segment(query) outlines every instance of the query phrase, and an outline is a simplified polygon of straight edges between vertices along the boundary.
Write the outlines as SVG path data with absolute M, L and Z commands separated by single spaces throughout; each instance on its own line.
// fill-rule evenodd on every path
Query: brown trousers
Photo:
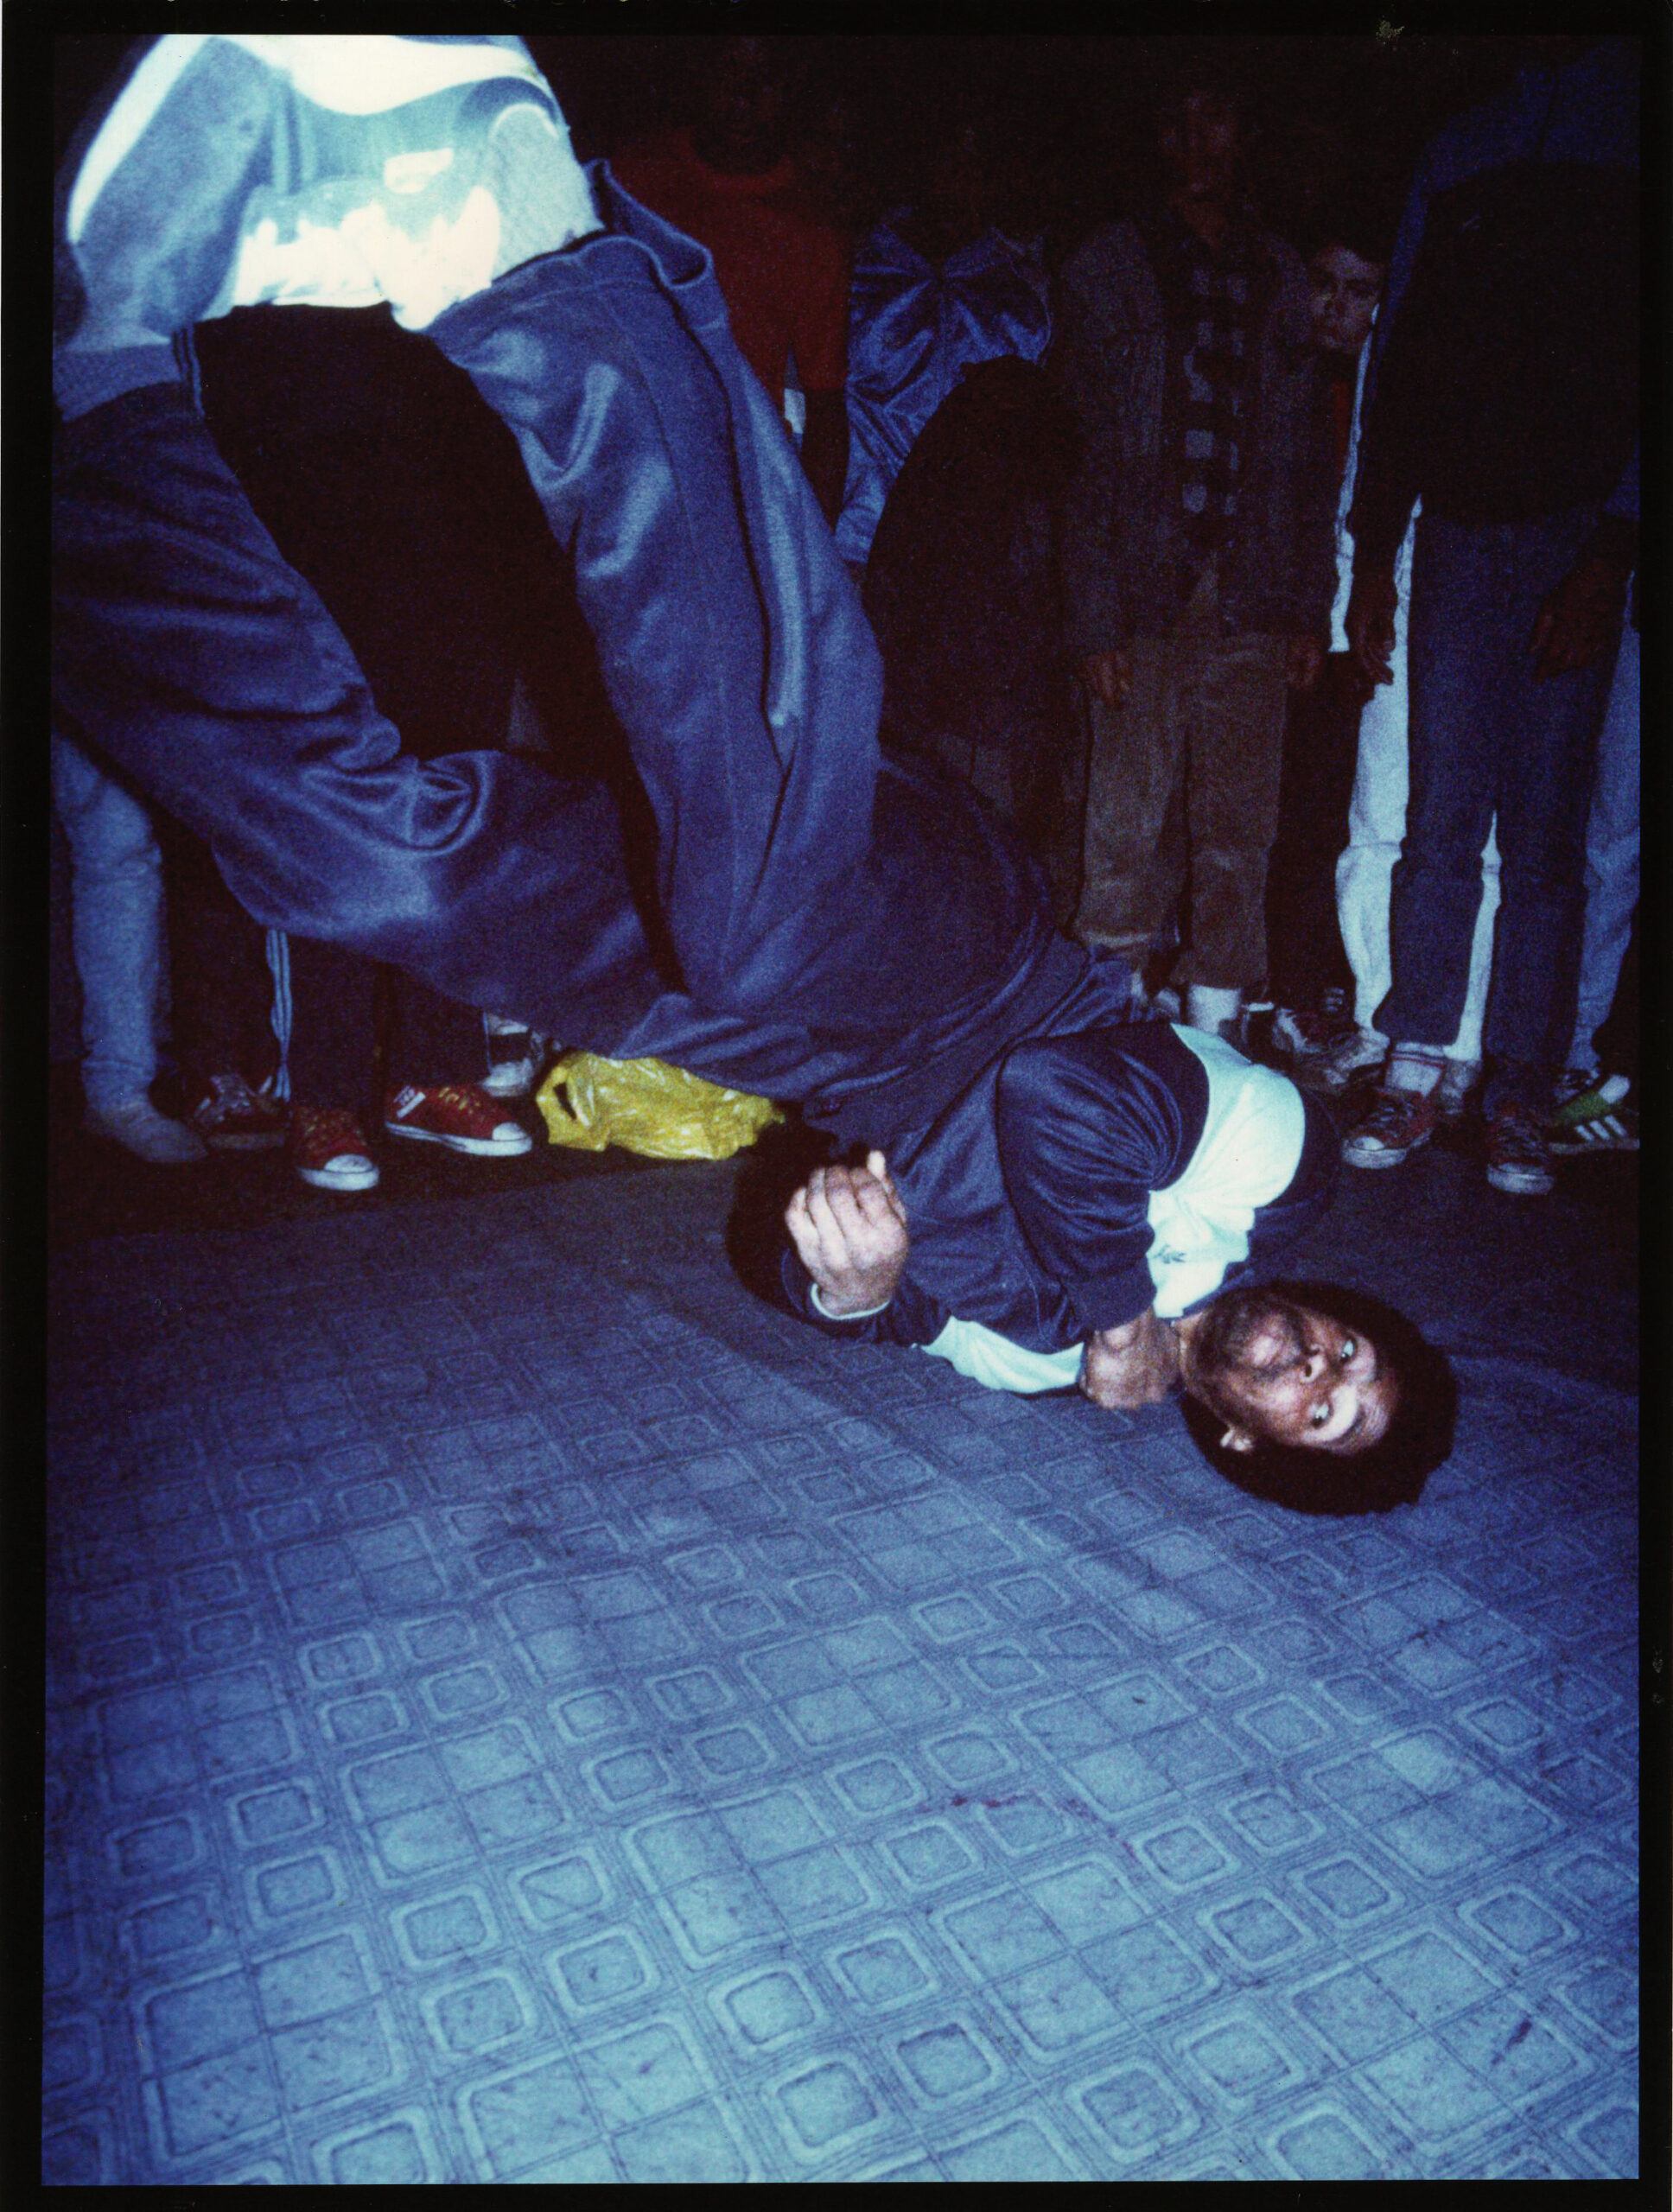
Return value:
M 1266 965 L 1264 900 L 1268 857 L 1275 836 L 1287 696 L 1285 639 L 1261 633 L 1221 637 L 1218 620 L 1216 571 L 1211 563 L 1171 633 L 1130 643 L 1131 689 L 1125 704 L 1113 710 L 1091 699 L 1089 779 L 1084 851 L 1085 880 L 1075 929 L 1085 943 L 1114 947 L 1141 969 L 1188 888 L 1188 910 L 1179 917 L 1186 953 L 1174 971 L 1174 982 L 1252 991 L 1263 982 Z

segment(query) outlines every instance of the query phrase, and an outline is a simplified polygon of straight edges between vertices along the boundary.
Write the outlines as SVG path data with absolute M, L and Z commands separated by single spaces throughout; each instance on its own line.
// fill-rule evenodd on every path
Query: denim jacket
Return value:
M 1067 261 L 1061 277 L 1059 337 L 1051 359 L 1080 427 L 1081 463 L 1063 504 L 1062 556 L 1067 647 L 1075 659 L 1169 631 L 1179 612 L 1174 581 L 1184 540 L 1173 474 L 1168 340 L 1162 297 L 1138 227 L 1126 219 L 1096 230 Z M 1250 444 L 1237 510 L 1219 565 L 1219 619 L 1225 633 L 1326 636 L 1334 578 L 1334 470 L 1324 413 L 1318 402 L 1305 268 L 1294 251 L 1270 233 L 1258 233 L 1276 274 L 1256 352 Z

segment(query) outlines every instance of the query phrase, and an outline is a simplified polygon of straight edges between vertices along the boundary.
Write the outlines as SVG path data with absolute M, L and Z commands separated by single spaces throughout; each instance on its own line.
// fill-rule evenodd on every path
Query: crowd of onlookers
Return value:
M 1602 1057 L 1638 894 L 1637 57 L 1630 40 L 1529 37 L 1504 89 L 1445 125 L 1398 191 L 1370 188 L 1345 158 L 1296 220 L 1276 225 L 1250 188 L 1257 106 L 1237 52 L 1215 38 L 1118 42 L 1143 73 L 1155 161 L 1117 217 L 1057 234 L 1018 220 L 1008 187 L 1021 155 L 992 99 L 951 94 L 924 118 L 908 189 L 857 238 L 843 225 L 849 115 L 798 80 L 792 41 L 717 36 L 702 41 L 683 124 L 608 148 L 619 181 L 710 251 L 739 348 L 778 404 L 875 630 L 885 664 L 883 742 L 970 780 L 1035 851 L 1066 928 L 1135 969 L 1134 1012 L 1219 1032 L 1352 1101 L 1343 1156 L 1358 1168 L 1392 1167 L 1479 1098 L 1490 1181 L 1511 1193 L 1549 1190 L 1551 1152 L 1637 1147 L 1629 1076 Z M 513 744 L 614 779 L 631 824 L 635 803 L 564 574 L 507 436 L 442 356 L 375 313 L 245 310 L 199 330 L 193 370 L 209 426 L 282 552 L 321 594 L 406 746 L 424 754 Z M 529 1148 L 511 1101 L 532 1087 L 546 1041 L 334 947 L 260 931 L 230 897 L 206 846 L 140 804 L 62 728 L 54 731 L 54 794 L 70 849 L 87 1128 L 153 1162 L 287 1143 L 296 1173 L 326 1190 L 376 1184 L 375 1129 L 489 1158 Z M 164 1022 L 181 1086 L 176 1115 L 153 1101 Z

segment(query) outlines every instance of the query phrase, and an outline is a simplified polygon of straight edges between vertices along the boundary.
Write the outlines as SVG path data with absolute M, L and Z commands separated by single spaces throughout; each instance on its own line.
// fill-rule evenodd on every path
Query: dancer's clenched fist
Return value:
M 897 1287 L 910 1249 L 906 1211 L 881 1153 L 873 1151 L 863 1167 L 818 1167 L 791 1199 L 784 1218 L 796 1249 L 818 1290 L 824 1312 L 836 1318 L 860 1314 L 887 1305 Z

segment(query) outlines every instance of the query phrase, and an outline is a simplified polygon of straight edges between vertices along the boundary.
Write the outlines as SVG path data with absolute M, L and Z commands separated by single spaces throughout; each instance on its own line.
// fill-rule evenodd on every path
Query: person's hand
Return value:
M 906 1213 L 881 1152 L 871 1152 L 864 1167 L 818 1167 L 791 1199 L 784 1219 L 799 1257 L 819 1290 L 825 1312 L 834 1317 L 860 1313 L 887 1305 L 898 1286 L 909 1250 Z
M 1365 677 L 1374 685 L 1391 683 L 1395 620 L 1399 598 L 1391 568 L 1369 568 L 1363 572 L 1356 569 L 1345 622 L 1353 655 Z
M 1317 638 L 1307 635 L 1292 637 L 1288 643 L 1286 658 L 1286 680 L 1291 690 L 1304 693 L 1311 690 L 1318 680 L 1325 658 L 1325 648 Z
M 1587 556 L 1543 600 L 1534 626 L 1529 648 L 1535 657 L 1536 679 L 1544 680 L 1588 667 L 1619 638 L 1625 602 L 1628 575 L 1609 562 Z
M 1130 693 L 1132 678 L 1130 658 L 1124 650 L 1117 649 L 1087 656 L 1080 662 L 1078 673 L 1085 686 L 1107 707 L 1113 709 L 1124 705 Z
M 1173 1328 L 1148 1308 L 1135 1320 L 1091 1335 L 1087 1340 L 1078 1385 L 1083 1394 L 1105 1409 L 1125 1410 L 1165 1400 L 1179 1374 L 1178 1343 Z

